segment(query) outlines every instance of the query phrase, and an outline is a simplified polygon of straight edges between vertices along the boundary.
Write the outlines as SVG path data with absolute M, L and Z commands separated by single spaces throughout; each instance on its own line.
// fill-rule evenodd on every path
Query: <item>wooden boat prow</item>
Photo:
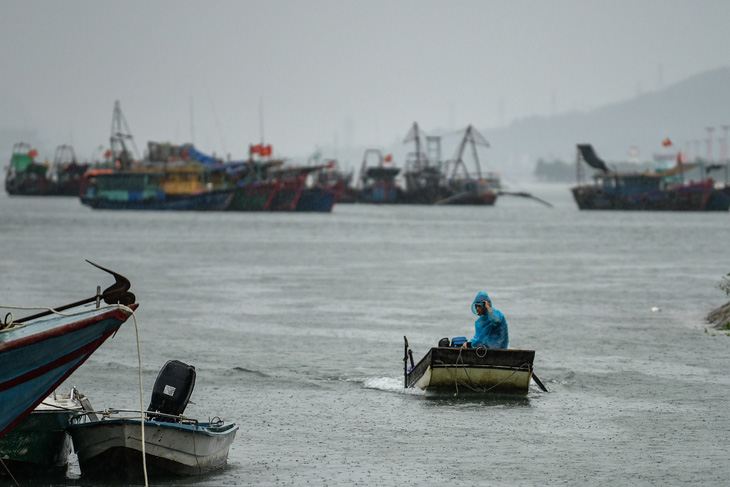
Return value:
M 414 387 L 429 391 L 438 391 L 475 392 L 484 393 L 489 392 L 515 394 L 527 394 L 533 374 L 534 350 L 504 349 L 432 347 L 418 363 L 405 370 L 405 384 L 407 388 Z M 406 358 L 410 357 L 412 363 L 412 356 L 406 340 Z

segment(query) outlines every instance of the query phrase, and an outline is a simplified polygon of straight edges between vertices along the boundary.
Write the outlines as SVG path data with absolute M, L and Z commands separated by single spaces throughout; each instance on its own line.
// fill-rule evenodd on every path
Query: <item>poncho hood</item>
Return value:
M 486 292 L 485 292 L 479 291 L 481 292 L 478 292 L 472 303 L 471 308 L 473 314 L 478 314 L 476 310 L 476 305 L 479 304 L 483 304 L 484 301 L 488 301 L 491 307 L 492 303 L 492 302 L 490 298 Z

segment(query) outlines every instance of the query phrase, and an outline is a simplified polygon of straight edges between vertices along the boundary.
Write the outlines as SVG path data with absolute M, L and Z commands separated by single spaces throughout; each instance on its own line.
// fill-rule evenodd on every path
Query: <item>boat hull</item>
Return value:
M 0 439 L 16 426 L 47 396 L 55 389 L 125 322 L 131 313 L 127 309 L 136 309 L 137 304 L 133 304 L 128 308 L 115 307 L 95 308 L 91 305 L 85 306 L 79 314 L 72 314 L 79 309 L 64 310 L 70 316 L 52 315 L 28 321 L 24 327 L 11 328 L 0 333 Z
M 277 182 L 272 181 L 270 182 L 257 182 L 251 183 L 238 187 L 235 191 L 227 210 L 232 211 L 266 211 L 271 202 L 277 189 Z
M 239 427 L 234 423 L 211 424 L 207 423 L 186 424 L 145 421 L 145 457 L 149 476 L 188 476 L 197 475 L 219 468 L 227 462 L 229 448 Z M 69 429 L 78 458 L 82 475 L 89 478 L 124 479 L 128 480 L 143 477 L 141 429 L 140 420 L 124 418 L 96 421 L 72 425 Z
M 16 427 L 0 440 L 0 457 L 11 472 L 25 476 L 56 476 L 65 474 L 71 449 L 71 440 L 66 430 L 71 421 L 80 416 L 80 411 L 61 410 L 35 410 Z
M 429 391 L 460 392 L 523 394 L 528 392 L 531 379 L 535 352 L 531 350 L 502 350 L 498 349 L 434 347 L 406 375 L 406 387 L 413 387 Z
M 155 198 L 139 199 L 131 197 L 117 200 L 86 195 L 80 196 L 81 203 L 94 209 L 121 210 L 145 210 L 210 211 L 225 210 L 232 200 L 234 189 L 229 190 L 217 190 L 187 195 L 167 195 L 163 198 Z
M 341 187 L 335 186 L 336 187 L 316 188 L 305 188 L 302 192 L 296 207 L 296 211 L 311 212 L 331 212 L 333 207 L 336 202 L 341 191 Z
M 685 185 L 669 190 L 631 194 L 613 193 L 605 193 L 600 186 L 577 186 L 570 189 L 580 210 L 627 210 L 650 211 L 727 211 L 730 206 L 730 198 L 715 190 L 711 181 Z

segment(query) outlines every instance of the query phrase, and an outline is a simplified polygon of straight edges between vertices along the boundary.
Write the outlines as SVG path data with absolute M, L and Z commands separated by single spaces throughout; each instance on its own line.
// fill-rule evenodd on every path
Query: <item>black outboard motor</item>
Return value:
M 148 411 L 177 416 L 183 413 L 188 403 L 194 388 L 196 375 L 195 367 L 176 360 L 170 360 L 161 369 L 155 382 Z M 170 422 L 175 422 L 175 419 L 164 416 L 151 414 L 150 419 L 155 421 Z

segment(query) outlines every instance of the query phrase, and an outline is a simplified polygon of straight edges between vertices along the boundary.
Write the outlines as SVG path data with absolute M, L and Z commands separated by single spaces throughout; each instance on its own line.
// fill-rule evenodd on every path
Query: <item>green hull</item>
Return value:
M 13 474 L 18 473 L 48 474 L 65 473 L 71 448 L 70 436 L 65 432 L 68 425 L 79 413 L 72 411 L 35 411 L 25 420 L 0 440 L 0 456 Z

